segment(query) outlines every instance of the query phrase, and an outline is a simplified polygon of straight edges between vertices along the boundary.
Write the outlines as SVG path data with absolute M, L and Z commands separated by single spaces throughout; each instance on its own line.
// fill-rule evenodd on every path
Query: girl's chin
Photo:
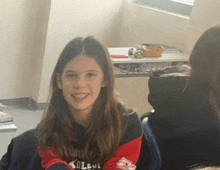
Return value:
M 92 107 L 93 106 L 82 106 L 76 105 L 78 106 L 74 105 L 72 105 L 71 104 L 70 109 L 73 113 L 89 113 L 91 111 Z

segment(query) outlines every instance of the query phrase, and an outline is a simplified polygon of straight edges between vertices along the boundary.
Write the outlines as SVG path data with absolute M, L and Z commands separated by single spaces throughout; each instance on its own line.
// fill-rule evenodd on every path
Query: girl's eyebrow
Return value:
M 98 72 L 100 71 L 94 70 L 88 70 L 88 72 Z
M 76 73 L 76 71 L 74 70 L 68 70 L 64 73 Z
M 68 70 L 64 73 L 76 73 L 78 71 L 72 70 Z M 97 72 L 98 73 L 100 71 L 96 70 L 87 70 L 87 72 Z

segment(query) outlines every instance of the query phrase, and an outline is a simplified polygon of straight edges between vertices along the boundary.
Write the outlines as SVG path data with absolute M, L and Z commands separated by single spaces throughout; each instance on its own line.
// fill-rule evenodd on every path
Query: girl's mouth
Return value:
M 71 95 L 74 96 L 72 97 L 78 100 L 81 100 L 86 98 L 89 94 L 87 93 L 88 94 L 82 93 L 84 94 L 81 93 L 79 94 L 75 94 Z

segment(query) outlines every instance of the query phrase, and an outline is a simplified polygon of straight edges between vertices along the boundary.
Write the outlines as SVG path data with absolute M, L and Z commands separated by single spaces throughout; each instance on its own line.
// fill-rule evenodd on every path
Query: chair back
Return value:
M 148 117 L 144 117 L 142 121 L 142 126 L 144 133 L 145 136 L 147 140 L 147 142 L 149 149 L 150 155 L 149 170 L 159 170 L 161 168 L 162 164 L 162 160 L 160 151 L 155 137 L 152 129 L 149 122 Z

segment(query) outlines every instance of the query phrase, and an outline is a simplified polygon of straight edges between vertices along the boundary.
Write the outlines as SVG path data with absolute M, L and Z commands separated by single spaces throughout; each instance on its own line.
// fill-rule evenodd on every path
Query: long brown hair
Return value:
M 219 109 L 220 111 L 220 27 L 219 25 L 211 28 L 210 28 L 204 32 L 198 40 L 194 47 L 190 56 L 191 75 L 191 79 L 196 83 L 201 83 L 205 85 L 210 92 L 210 98 L 215 110 L 216 110 L 220 116 L 220 114 Z
M 39 136 L 39 146 L 44 149 L 47 147 L 53 147 L 63 159 L 69 162 L 78 158 L 79 154 L 82 159 L 91 163 L 97 163 L 104 164 L 107 159 L 116 151 L 119 146 L 123 136 L 126 125 L 126 118 L 123 114 L 126 110 L 125 106 L 120 101 L 114 90 L 114 79 L 113 66 L 111 62 L 110 56 L 105 46 L 92 37 L 89 36 L 85 38 L 79 37 L 74 39 L 68 43 L 62 52 L 57 62 L 51 78 L 51 95 L 48 107 L 43 116 L 41 121 L 38 125 L 37 128 Z M 99 96 L 93 107 L 91 115 L 91 121 L 89 126 L 86 130 L 86 142 L 81 146 L 77 141 L 76 134 L 77 136 L 76 124 L 74 121 L 73 115 L 69 112 L 67 103 L 64 98 L 62 92 L 58 87 L 57 82 L 57 75 L 61 75 L 66 64 L 72 59 L 81 55 L 85 55 L 94 59 L 100 66 L 104 74 L 104 81 L 106 82 L 106 86 L 102 88 Z

